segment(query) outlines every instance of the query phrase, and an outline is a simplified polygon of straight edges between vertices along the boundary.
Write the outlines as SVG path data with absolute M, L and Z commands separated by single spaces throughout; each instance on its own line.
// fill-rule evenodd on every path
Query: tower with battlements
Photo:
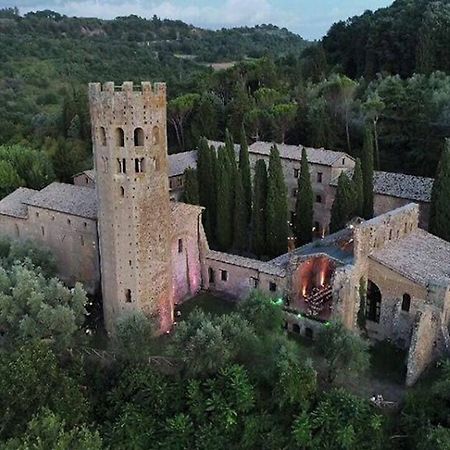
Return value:
M 169 195 L 166 124 L 166 84 L 143 82 L 138 87 L 129 81 L 117 86 L 109 82 L 103 85 L 96 83 L 89 84 L 89 96 L 98 205 L 98 216 L 103 304 L 106 330 L 113 332 L 116 320 L 122 315 L 133 310 L 141 310 L 148 316 L 156 318 L 163 332 L 171 326 L 173 317 L 173 302 L 170 243 L 171 239 L 171 227 Z

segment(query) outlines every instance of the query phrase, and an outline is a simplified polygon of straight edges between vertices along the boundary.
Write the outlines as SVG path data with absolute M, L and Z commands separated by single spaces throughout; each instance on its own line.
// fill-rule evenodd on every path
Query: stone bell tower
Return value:
M 115 323 L 118 317 L 130 311 L 139 310 L 159 321 L 161 331 L 169 330 L 173 319 L 173 301 L 170 246 L 171 218 L 169 194 L 166 124 L 166 87 L 164 83 L 142 82 L 140 86 L 133 86 L 133 82 L 124 82 L 121 87 L 109 81 L 103 85 L 96 83 L 89 84 L 89 98 L 96 177 L 103 304 L 105 325 L 108 332 L 113 332 Z

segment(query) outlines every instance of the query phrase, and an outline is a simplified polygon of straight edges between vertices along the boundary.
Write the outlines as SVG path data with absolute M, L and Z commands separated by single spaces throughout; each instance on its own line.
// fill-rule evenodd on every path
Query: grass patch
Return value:
M 232 301 L 224 299 L 208 292 L 204 292 L 186 301 L 175 309 L 181 312 L 181 316 L 176 318 L 178 321 L 186 319 L 195 308 L 198 308 L 214 316 L 228 314 L 236 310 L 236 305 Z

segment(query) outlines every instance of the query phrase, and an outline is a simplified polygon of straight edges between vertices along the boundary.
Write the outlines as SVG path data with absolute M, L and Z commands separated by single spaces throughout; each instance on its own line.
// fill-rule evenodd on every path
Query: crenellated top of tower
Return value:
M 139 84 L 127 81 L 120 85 L 115 85 L 114 82 L 107 82 L 102 85 L 101 83 L 89 83 L 89 97 L 91 104 L 102 104 L 111 105 L 111 101 L 118 102 L 134 102 L 136 105 L 142 102 L 142 104 L 152 103 L 154 105 L 165 106 L 166 102 L 166 83 L 152 83 L 144 81 Z

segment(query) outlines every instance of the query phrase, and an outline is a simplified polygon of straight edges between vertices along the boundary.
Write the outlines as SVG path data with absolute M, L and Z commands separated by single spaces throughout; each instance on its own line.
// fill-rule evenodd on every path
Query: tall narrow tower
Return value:
M 98 83 L 90 83 L 89 96 L 96 177 L 103 304 L 105 323 L 108 332 L 113 332 L 117 318 L 128 311 L 141 310 L 147 315 L 158 319 L 162 332 L 171 326 L 173 315 L 173 302 L 170 246 L 171 232 L 166 125 L 166 84 L 143 82 L 138 87 L 127 81 L 118 87 L 109 81 L 102 86 Z

